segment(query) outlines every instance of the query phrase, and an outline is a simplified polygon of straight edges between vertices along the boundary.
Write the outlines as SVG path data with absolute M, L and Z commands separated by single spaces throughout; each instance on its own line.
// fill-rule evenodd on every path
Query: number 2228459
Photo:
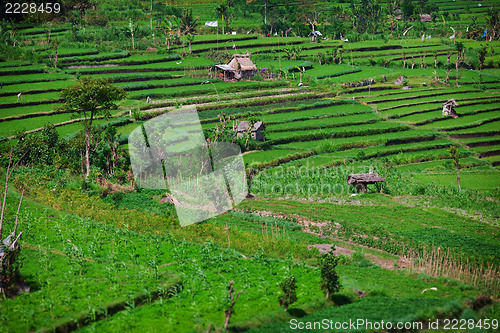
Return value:
M 56 14 L 60 13 L 61 9 L 61 5 L 58 3 L 43 3 L 39 4 L 33 3 L 13 3 L 7 2 L 5 5 L 5 14 L 32 14 L 39 13 Z

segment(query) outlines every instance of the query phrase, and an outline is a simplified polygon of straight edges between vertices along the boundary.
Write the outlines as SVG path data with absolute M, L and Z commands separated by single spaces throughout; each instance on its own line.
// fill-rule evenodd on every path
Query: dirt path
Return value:
M 316 235 L 321 238 L 325 238 L 329 237 L 332 241 L 341 241 L 344 243 L 350 243 L 350 242 L 333 237 L 327 236 L 323 233 L 323 228 L 340 227 L 340 224 L 327 221 L 317 221 L 295 214 L 275 213 L 268 211 L 256 211 L 255 213 L 261 216 L 265 216 L 284 219 L 288 219 L 293 218 L 297 220 L 297 222 L 303 226 L 302 231 L 308 233 Z M 367 259 L 371 262 L 385 269 L 405 268 L 409 266 L 408 259 L 400 257 L 396 260 L 382 258 L 376 255 L 365 253 L 363 257 Z M 350 256 L 357 251 L 347 247 L 342 247 L 335 245 L 335 253 Z M 308 248 L 317 248 L 321 254 L 327 252 L 332 248 L 332 244 L 310 244 Z M 352 243 L 354 246 L 368 249 L 382 253 L 386 253 L 378 249 L 371 248 L 361 245 Z M 333 235 L 337 234 L 334 230 Z

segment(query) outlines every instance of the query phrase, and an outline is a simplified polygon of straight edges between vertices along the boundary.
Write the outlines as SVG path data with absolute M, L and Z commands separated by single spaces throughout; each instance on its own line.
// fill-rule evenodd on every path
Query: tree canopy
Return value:
M 95 79 L 89 76 L 84 76 L 77 83 L 62 90 L 62 97 L 65 101 L 63 109 L 67 111 L 73 111 L 84 117 L 86 121 L 90 122 L 89 126 L 96 115 L 109 116 L 109 110 L 115 106 L 115 102 L 124 99 L 126 96 L 126 92 L 121 88 L 111 85 L 109 80 L 99 78 Z

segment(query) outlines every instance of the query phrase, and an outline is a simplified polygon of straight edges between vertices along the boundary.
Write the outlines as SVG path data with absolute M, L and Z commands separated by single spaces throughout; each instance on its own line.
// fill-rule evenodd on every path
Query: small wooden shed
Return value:
M 367 185 L 370 184 L 375 184 L 377 188 L 378 191 L 380 191 L 379 183 L 381 182 L 385 182 L 385 179 L 379 175 L 375 173 L 367 173 L 363 174 L 351 174 L 348 176 L 347 183 L 349 185 L 354 185 L 358 192 L 363 192 L 363 193 L 367 191 Z
M 220 79 L 226 82 L 236 80 L 235 76 L 236 70 L 236 69 L 228 65 L 214 65 L 210 70 L 210 76 L 213 77 L 214 73 Z
M 235 135 L 239 138 L 244 137 L 246 133 L 250 133 L 251 138 L 255 140 L 256 141 L 264 141 L 265 137 L 263 131 L 265 130 L 265 126 L 263 122 L 262 121 L 256 122 L 254 123 L 252 127 L 251 128 L 251 123 L 248 121 L 241 121 L 238 125 L 235 131 Z
M 231 60 L 225 65 L 215 65 L 210 69 L 211 73 L 217 72 L 218 77 L 225 81 L 239 80 L 243 78 L 252 78 L 255 74 L 257 70 L 257 66 L 250 60 L 250 55 L 248 51 L 244 54 L 233 54 Z

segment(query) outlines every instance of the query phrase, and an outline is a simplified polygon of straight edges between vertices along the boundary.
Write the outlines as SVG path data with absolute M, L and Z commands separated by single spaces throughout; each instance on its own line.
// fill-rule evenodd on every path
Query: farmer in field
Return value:
M 19 102 L 22 96 L 22 93 L 19 93 L 17 96 L 17 102 Z
M 450 99 L 445 103 L 443 104 L 443 108 L 442 115 L 445 116 L 451 115 L 452 116 L 455 118 L 458 118 L 458 116 L 454 109 L 453 110 L 453 106 L 458 106 L 458 104 L 454 99 Z

